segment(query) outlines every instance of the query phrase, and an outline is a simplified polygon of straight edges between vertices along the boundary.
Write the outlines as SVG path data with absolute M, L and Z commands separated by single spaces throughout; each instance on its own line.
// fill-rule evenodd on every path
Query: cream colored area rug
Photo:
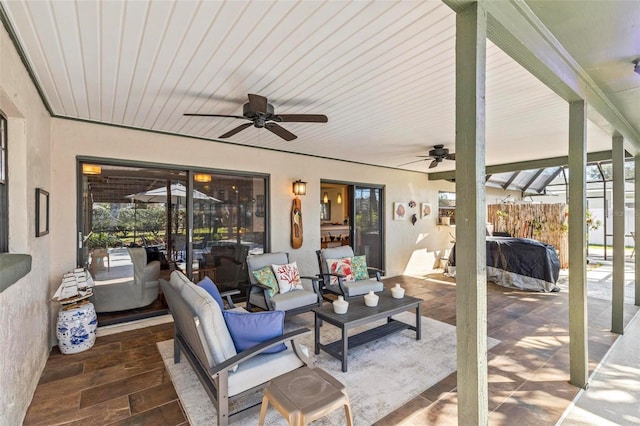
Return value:
M 331 374 L 346 386 L 354 416 L 354 425 L 370 425 L 401 406 L 455 371 L 456 367 L 456 342 L 455 327 L 426 317 L 422 317 L 422 340 L 416 341 L 414 331 L 406 330 L 350 350 L 348 360 L 348 373 L 341 372 L 341 362 L 323 352 L 315 357 L 316 365 Z M 173 363 L 173 340 L 158 342 L 158 347 L 190 422 L 193 426 L 217 424 L 216 411 L 184 355 L 179 365 Z M 313 329 L 313 315 L 304 313 L 287 321 L 287 330 L 303 327 Z M 343 410 L 339 409 L 327 416 L 314 422 L 313 425 L 332 425 L 345 424 Z M 328 342 L 337 339 L 340 331 L 326 322 L 321 329 L 321 342 Z M 288 423 L 270 406 L 265 423 L 269 425 L 284 425 Z M 239 421 L 233 425 L 258 425 L 257 413 Z M 415 324 L 415 314 L 407 312 L 394 316 L 410 324 Z M 313 354 L 313 334 L 301 341 Z M 488 348 L 495 346 L 500 341 L 489 338 Z M 350 334 L 359 331 L 355 328 Z

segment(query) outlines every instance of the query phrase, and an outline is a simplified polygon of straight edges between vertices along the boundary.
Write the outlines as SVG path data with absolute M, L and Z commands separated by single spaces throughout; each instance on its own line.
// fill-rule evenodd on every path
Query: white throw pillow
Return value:
M 273 264 L 272 267 L 273 271 L 278 283 L 280 293 L 285 293 L 294 290 L 303 290 L 303 288 L 298 268 L 295 261 L 291 263 L 282 265 L 277 265 Z

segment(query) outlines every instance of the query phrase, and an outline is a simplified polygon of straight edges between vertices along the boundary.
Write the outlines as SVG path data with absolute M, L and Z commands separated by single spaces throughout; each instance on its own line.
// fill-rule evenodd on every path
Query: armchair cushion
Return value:
M 366 255 L 360 255 L 358 256 L 354 256 L 351 260 L 352 270 L 355 281 L 369 279 L 368 268 L 367 270 Z
M 285 293 L 276 294 L 272 299 L 273 307 L 276 310 L 286 311 L 297 308 L 317 304 L 318 300 L 318 294 L 310 290 L 296 290 Z
M 278 284 L 272 268 L 269 264 L 257 270 L 252 272 L 258 283 L 269 288 L 267 290 L 269 297 L 272 297 L 280 292 Z
M 220 306 L 220 310 L 224 311 L 225 309 L 223 300 L 217 287 L 209 277 L 205 276 L 201 281 L 199 281 L 197 285 L 207 291 Z
M 294 262 L 282 265 L 272 265 L 273 270 L 278 283 L 280 293 L 286 293 L 293 290 L 304 290 L 297 265 L 297 262 Z
M 274 311 L 258 312 L 254 313 L 231 311 L 222 311 L 237 353 L 243 351 L 272 338 L 283 335 L 285 313 L 282 311 Z M 265 351 L 262 353 L 269 354 L 280 352 L 287 349 L 284 343 L 279 345 Z
M 355 281 L 354 276 L 352 269 L 351 257 L 345 257 L 338 259 L 328 259 L 326 260 L 329 267 L 329 271 L 330 273 L 343 275 L 343 282 L 351 282 Z M 335 276 L 331 276 L 331 284 L 337 284 L 339 279 Z

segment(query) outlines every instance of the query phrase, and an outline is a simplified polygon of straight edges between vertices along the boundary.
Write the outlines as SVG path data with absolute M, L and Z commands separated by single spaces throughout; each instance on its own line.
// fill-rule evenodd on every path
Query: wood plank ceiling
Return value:
M 436 169 L 427 170 L 430 160 L 413 162 L 437 143 L 454 150 L 454 75 L 455 13 L 440 1 L 176 1 L 0 1 L 49 107 L 54 115 L 217 140 L 219 136 L 244 122 L 230 118 L 183 117 L 185 112 L 241 115 L 248 92 L 267 96 L 278 113 L 317 113 L 329 116 L 329 123 L 285 123 L 281 124 L 299 137 L 289 143 L 264 129 L 250 127 L 225 141 L 240 144 L 390 167 L 412 162 L 403 169 L 427 172 L 451 170 L 455 164 L 447 160 Z M 490 42 L 487 47 L 487 165 L 567 155 L 568 104 Z M 605 131 L 589 124 L 589 151 L 610 150 L 610 138 Z

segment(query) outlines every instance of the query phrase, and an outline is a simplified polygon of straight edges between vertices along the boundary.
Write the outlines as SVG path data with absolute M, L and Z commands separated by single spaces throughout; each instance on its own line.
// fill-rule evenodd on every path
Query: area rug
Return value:
M 346 386 L 354 416 L 354 425 L 370 425 L 406 403 L 456 370 L 456 342 L 455 327 L 426 317 L 422 317 L 422 337 L 420 341 L 415 340 L 415 332 L 407 330 L 364 345 L 349 351 L 348 372 L 342 373 L 340 361 L 323 352 L 315 357 L 316 365 L 331 374 Z M 173 340 L 158 342 L 158 347 L 190 422 L 193 426 L 217 424 L 216 411 L 202 386 L 185 358 L 178 364 L 173 363 Z M 304 314 L 287 321 L 287 330 L 302 327 L 313 328 L 313 318 L 311 314 Z M 344 410 L 338 410 L 315 422 L 314 425 L 329 425 L 344 424 Z M 339 328 L 324 324 L 321 333 L 321 341 L 326 342 L 338 339 Z M 265 425 L 283 425 L 287 422 L 271 407 L 268 412 Z M 242 425 L 258 425 L 258 413 L 233 424 Z M 415 314 L 407 312 L 394 317 L 411 324 L 415 322 Z M 313 353 L 313 335 L 300 341 Z M 499 341 L 489 337 L 488 348 L 495 346 Z

